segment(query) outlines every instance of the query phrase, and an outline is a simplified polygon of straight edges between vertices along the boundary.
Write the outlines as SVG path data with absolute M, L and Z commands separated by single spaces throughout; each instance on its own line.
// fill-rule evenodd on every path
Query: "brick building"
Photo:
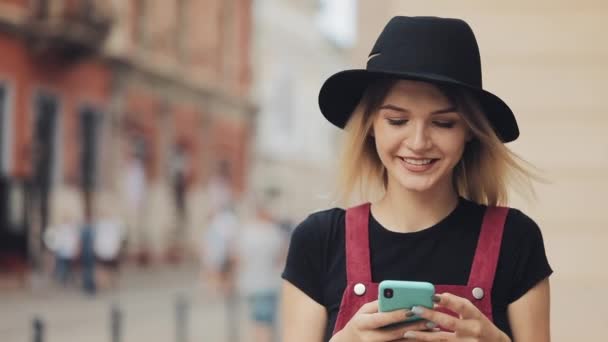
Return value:
M 254 109 L 249 99 L 250 77 L 250 0 L 111 0 L 0 0 L 0 124 L 0 171 L 2 179 L 1 203 L 0 254 L 31 257 L 34 262 L 41 248 L 41 232 L 53 219 L 55 205 L 67 196 L 76 194 L 80 208 L 73 208 L 84 215 L 98 197 L 107 199 L 118 209 L 126 209 L 125 181 L 131 160 L 140 163 L 142 188 L 145 192 L 137 219 L 130 221 L 131 252 L 137 254 L 146 251 L 157 257 L 165 253 L 171 236 L 176 234 L 173 166 L 176 155 L 187 161 L 184 196 L 189 199 L 189 207 L 204 205 L 203 189 L 216 164 L 224 160 L 230 165 L 236 192 L 244 190 L 248 161 L 248 147 Z M 187 241 L 203 218 L 191 209 L 186 228 L 181 227 L 181 241 Z

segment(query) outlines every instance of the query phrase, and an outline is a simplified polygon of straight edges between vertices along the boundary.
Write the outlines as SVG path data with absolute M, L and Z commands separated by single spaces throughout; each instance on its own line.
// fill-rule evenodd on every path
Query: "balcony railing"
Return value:
M 108 35 L 113 21 L 112 14 L 108 0 L 32 0 L 31 5 L 31 10 L 25 25 L 27 33 L 31 43 L 31 47 L 39 52 L 45 53 L 50 51 L 65 54 L 78 55 L 91 52 L 100 48 Z

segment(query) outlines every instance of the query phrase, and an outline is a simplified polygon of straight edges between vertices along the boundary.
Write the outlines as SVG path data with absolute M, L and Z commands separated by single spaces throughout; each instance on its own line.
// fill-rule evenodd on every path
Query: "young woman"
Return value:
M 365 203 L 345 210 L 336 208 L 312 214 L 297 227 L 293 235 L 283 276 L 282 301 L 283 341 L 492 341 L 549 342 L 549 276 L 552 272 L 546 257 L 541 233 L 534 221 L 518 210 L 499 206 L 506 204 L 509 187 L 514 184 L 529 190 L 531 174 L 523 163 L 503 144 L 517 139 L 519 132 L 513 113 L 501 99 L 482 89 L 479 51 L 473 32 L 463 20 L 431 17 L 395 17 L 385 27 L 370 54 L 366 69 L 344 71 L 331 76 L 322 87 L 319 100 L 322 113 L 333 124 L 346 130 L 339 183 L 342 198 L 348 200 L 359 194 Z M 388 279 L 432 282 L 436 286 L 435 309 L 416 308 L 385 313 L 378 311 L 378 282 Z M 425 319 L 415 323 L 385 326 L 403 321 L 415 313 Z

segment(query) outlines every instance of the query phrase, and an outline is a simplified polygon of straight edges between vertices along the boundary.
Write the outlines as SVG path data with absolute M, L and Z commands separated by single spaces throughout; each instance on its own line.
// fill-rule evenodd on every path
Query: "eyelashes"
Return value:
M 434 121 L 433 123 L 439 127 L 444 128 L 451 128 L 455 126 L 455 122 L 449 121 Z
M 406 123 L 408 121 L 404 119 L 387 119 L 387 122 L 391 125 L 396 126 L 400 126 Z
M 435 120 L 437 121 L 432 121 L 433 124 L 438 127 L 443 128 L 452 128 L 455 126 L 456 122 L 452 121 L 439 121 Z M 389 124 L 393 126 L 400 126 L 404 125 L 409 121 L 406 119 L 386 119 Z

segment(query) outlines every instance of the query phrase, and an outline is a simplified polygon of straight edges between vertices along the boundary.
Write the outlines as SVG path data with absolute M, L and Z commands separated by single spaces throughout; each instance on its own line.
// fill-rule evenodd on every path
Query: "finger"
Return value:
M 448 293 L 444 293 L 436 296 L 440 301 L 436 302 L 439 306 L 444 307 L 458 314 L 463 318 L 468 319 L 472 319 L 477 318 L 482 314 L 468 299 L 461 297 Z
M 462 323 L 460 325 L 459 330 L 455 331 L 455 334 L 460 337 L 477 337 L 481 336 L 482 330 L 482 324 L 479 320 L 475 320 L 462 320 Z
M 456 331 L 461 328 L 462 320 L 456 317 L 437 311 L 420 306 L 415 306 L 412 310 L 415 314 L 422 318 L 435 323 L 445 329 L 452 331 Z
M 435 332 L 410 331 L 404 334 L 404 338 L 406 338 L 406 341 L 413 341 L 411 340 L 420 341 L 441 341 L 443 342 L 452 341 L 455 337 L 453 333 L 445 332 L 441 331 Z
M 376 329 L 384 327 L 391 324 L 400 323 L 413 316 L 410 310 L 396 310 L 389 312 L 378 312 L 370 314 L 366 314 L 362 318 L 361 327 L 365 329 Z
M 385 341 L 390 340 L 390 341 L 397 340 L 403 338 L 404 334 L 409 331 L 432 331 L 437 328 L 435 323 L 423 320 L 418 321 L 413 323 L 408 323 L 389 328 L 383 330 L 383 336 L 381 336 L 381 340 Z

